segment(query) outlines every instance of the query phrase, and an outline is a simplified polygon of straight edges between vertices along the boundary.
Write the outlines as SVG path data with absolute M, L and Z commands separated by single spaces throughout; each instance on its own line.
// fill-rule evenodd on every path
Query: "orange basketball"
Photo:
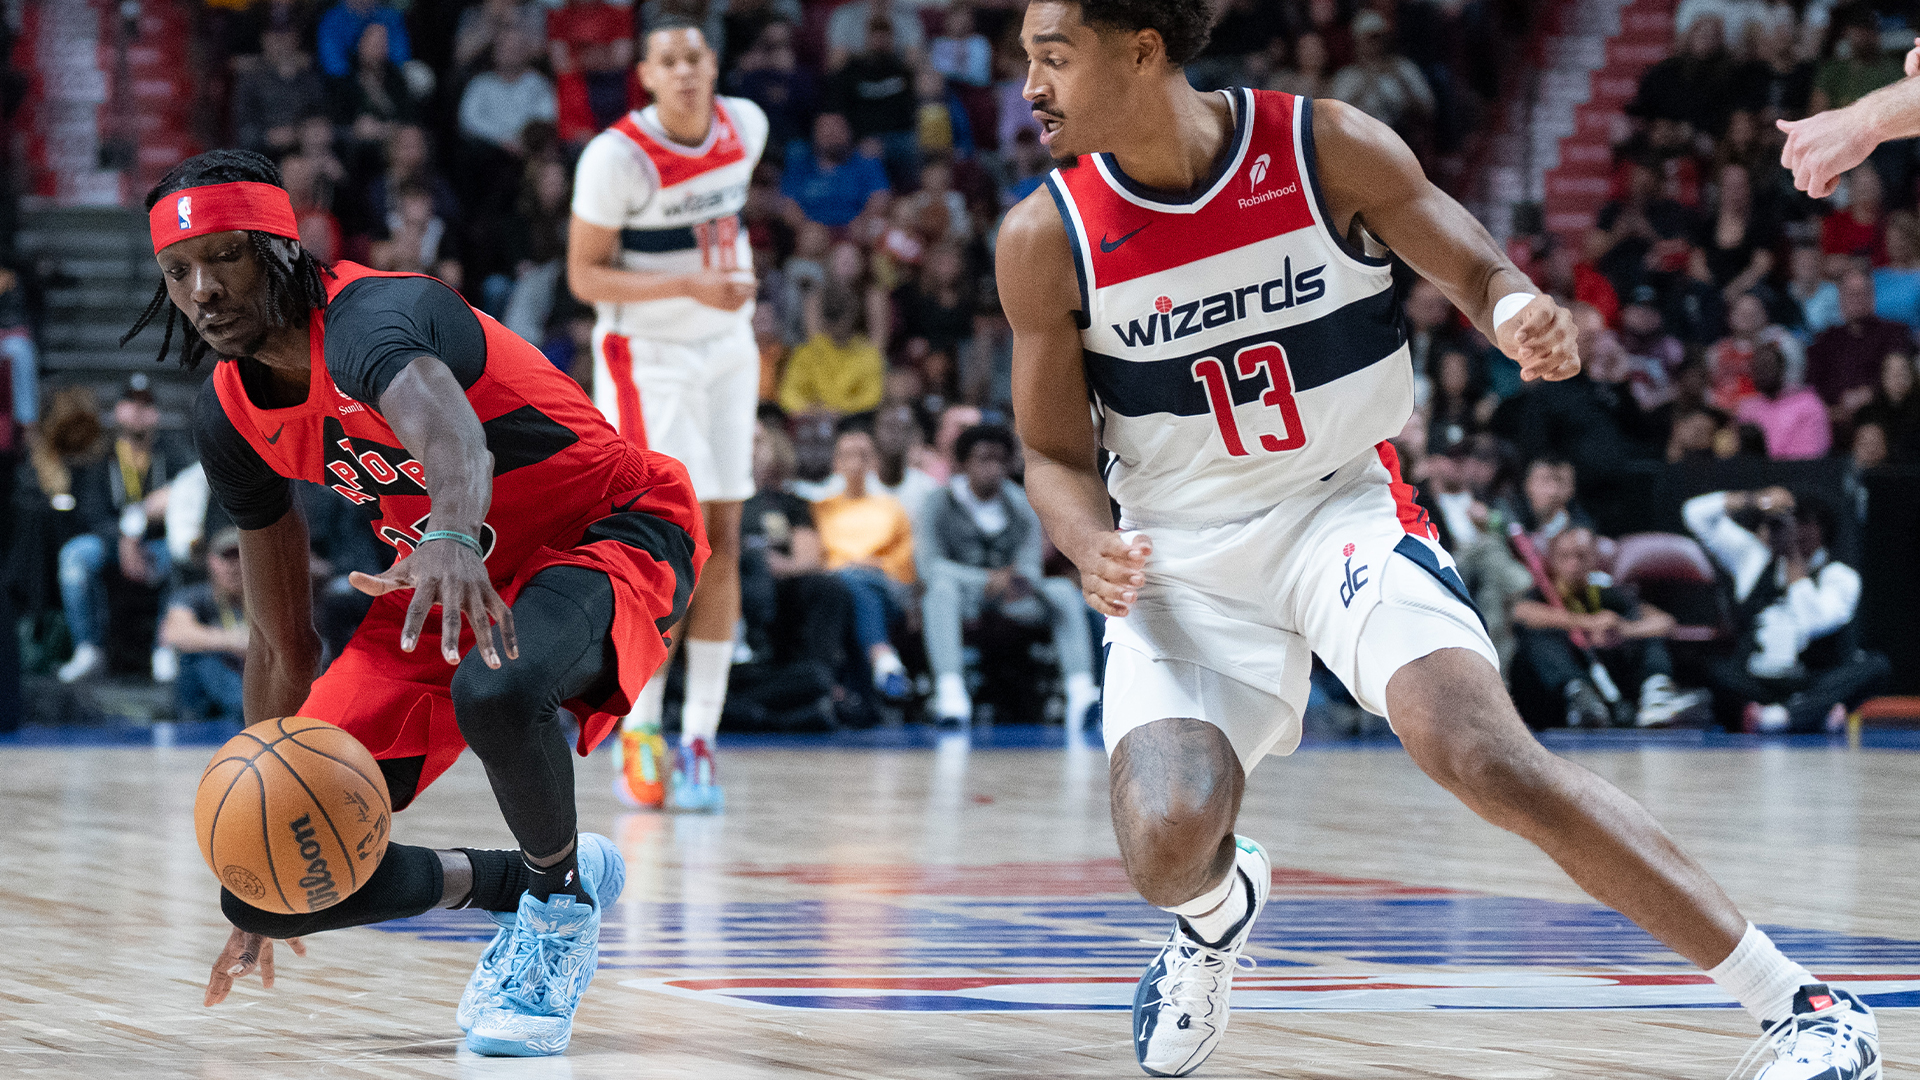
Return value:
M 251 906 L 282 914 L 310 913 L 334 905 L 361 886 L 382 860 L 388 841 L 391 806 L 383 775 L 368 749 L 341 728 L 315 718 L 285 717 L 258 723 L 227 742 L 214 756 L 200 782 L 195 805 L 196 831 L 204 858 L 222 884 Z

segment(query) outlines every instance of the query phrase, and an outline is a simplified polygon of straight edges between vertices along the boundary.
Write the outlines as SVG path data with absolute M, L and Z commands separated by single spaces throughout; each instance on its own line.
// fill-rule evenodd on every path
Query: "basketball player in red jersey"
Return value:
M 1234 964 L 1270 888 L 1271 866 L 1260 845 L 1233 833 L 1246 775 L 1264 754 L 1296 745 L 1311 653 L 1319 655 L 1369 709 L 1386 715 L 1417 765 L 1486 819 L 1536 843 L 1583 888 L 1704 969 L 1766 1027 L 1767 1080 L 1878 1077 L 1877 1033 L 1868 1007 L 1784 957 L 1639 805 L 1604 780 L 1544 750 L 1509 703 L 1486 635 L 1451 563 L 1401 481 L 1390 444 L 1412 411 L 1412 379 L 1389 253 L 1429 279 L 1532 379 L 1565 379 L 1580 370 L 1571 318 L 1514 269 L 1476 220 L 1426 179 L 1411 152 L 1388 128 L 1343 103 L 1244 90 L 1199 93 L 1181 69 L 1207 43 L 1211 6 L 1198 0 L 1037 0 L 1025 11 L 1026 95 L 1060 169 L 1006 216 L 997 247 L 999 290 L 1014 332 L 1014 408 L 1028 455 L 1027 488 L 1052 540 L 1081 570 L 1086 599 L 1109 618 L 1105 725 L 1115 830 L 1130 879 L 1145 898 L 1177 916 L 1171 935 L 1135 991 L 1134 1034 L 1138 1062 L 1152 1075 L 1184 1075 L 1199 1067 L 1225 1030 Z
M 569 238 L 569 283 L 577 296 L 595 305 L 593 398 L 624 436 L 683 462 L 701 503 L 713 552 L 686 618 L 686 688 L 679 747 L 671 773 L 660 768 L 663 746 L 659 734 L 666 672 L 655 675 L 622 725 L 615 793 L 631 805 L 704 812 L 723 808 L 712 748 L 726 698 L 740 598 L 738 551 L 742 503 L 754 493 L 751 463 L 760 356 L 751 327 L 755 291 L 751 249 L 739 216 L 768 132 L 766 116 L 750 99 L 716 96 L 717 58 L 695 23 L 669 15 L 654 21 L 643 36 L 639 75 L 654 103 L 621 118 L 587 144 L 577 166 Z
M 577 834 L 570 745 L 555 715 L 563 701 L 584 718 L 577 746 L 583 755 L 607 734 L 665 655 L 664 633 L 681 615 L 707 551 L 696 501 L 681 465 L 622 440 L 577 387 L 539 352 L 428 276 L 379 273 L 347 262 L 326 269 L 301 247 L 289 198 L 271 161 L 246 151 L 212 151 L 177 166 L 147 197 L 162 287 L 128 337 L 166 309 L 165 355 L 182 315 L 180 359 L 190 369 L 211 352 L 218 361 L 195 406 L 194 431 L 212 493 L 238 526 L 250 644 L 243 677 L 247 721 L 297 714 L 330 721 L 354 735 L 378 758 L 396 811 L 404 807 L 471 745 L 485 769 L 519 852 L 443 851 L 393 844 L 365 884 L 337 905 L 304 916 L 268 913 L 223 889 L 222 908 L 235 930 L 207 988 L 210 1005 L 255 967 L 271 980 L 271 940 L 418 914 L 436 906 L 476 906 L 494 913 L 502 928 L 485 951 L 456 1013 L 470 1048 L 481 1054 L 531 1056 L 564 1051 L 576 1006 L 596 966 L 600 906 L 618 897 L 625 867 L 605 837 Z M 324 672 L 311 614 L 307 530 L 289 481 L 318 482 L 360 508 L 401 558 L 382 575 L 354 575 L 354 585 L 377 598 L 360 629 Z

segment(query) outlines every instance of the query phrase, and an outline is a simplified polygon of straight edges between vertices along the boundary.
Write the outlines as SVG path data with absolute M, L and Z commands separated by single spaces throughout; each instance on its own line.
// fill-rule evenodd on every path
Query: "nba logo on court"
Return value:
M 181 196 L 176 203 L 176 207 L 178 218 L 178 226 L 180 230 L 184 231 L 192 228 L 190 217 L 192 210 L 192 196 Z

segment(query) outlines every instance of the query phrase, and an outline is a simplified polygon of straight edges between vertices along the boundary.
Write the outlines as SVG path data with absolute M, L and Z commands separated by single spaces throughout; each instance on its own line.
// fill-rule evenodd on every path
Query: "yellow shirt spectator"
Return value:
M 797 414 L 819 406 L 843 415 L 868 411 L 878 406 L 882 398 L 884 379 L 884 361 L 878 348 L 862 334 L 837 340 L 825 333 L 817 333 L 792 353 L 780 383 L 778 402 L 790 414 Z
M 890 578 L 905 585 L 916 581 L 913 560 L 913 544 L 910 518 L 901 503 L 891 496 L 880 494 L 857 496 L 842 494 L 813 504 L 812 511 L 824 548 L 827 569 L 837 570 L 850 565 L 872 565 L 882 570 Z
M 852 566 L 873 566 L 898 583 L 911 584 L 915 581 L 911 520 L 903 505 L 890 495 L 869 491 L 867 479 L 878 463 L 871 436 L 861 431 L 843 432 L 836 441 L 834 458 L 835 472 L 846 481 L 845 493 L 813 503 L 812 511 L 822 544 L 827 569 L 836 571 Z

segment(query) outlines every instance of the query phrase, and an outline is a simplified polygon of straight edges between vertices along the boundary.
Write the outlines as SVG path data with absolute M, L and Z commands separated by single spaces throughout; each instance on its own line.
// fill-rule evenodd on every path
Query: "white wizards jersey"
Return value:
M 1401 432 L 1413 408 L 1413 377 L 1388 259 L 1354 249 L 1332 230 L 1327 207 L 1317 187 L 1309 100 L 1281 92 L 1230 90 L 1235 129 L 1217 176 L 1190 201 L 1171 202 L 1126 178 L 1110 155 L 1088 155 L 1048 176 L 1047 184 L 1070 233 L 1082 295 L 1084 368 L 1107 461 L 1106 484 L 1130 523 L 1193 527 L 1248 516 L 1306 492 L 1339 467 Z
M 654 105 L 623 117 L 588 143 L 577 166 L 572 212 L 586 222 L 620 231 L 620 266 L 627 269 L 679 274 L 708 269 L 752 272 L 751 249 L 738 215 L 746 203 L 749 178 L 765 147 L 769 123 L 760 108 L 749 100 L 717 96 L 708 136 L 698 147 L 675 143 L 660 125 Z M 752 320 L 752 302 L 735 311 L 716 310 L 686 296 L 636 303 L 595 303 L 598 329 L 651 340 L 698 341 L 729 333 Z

